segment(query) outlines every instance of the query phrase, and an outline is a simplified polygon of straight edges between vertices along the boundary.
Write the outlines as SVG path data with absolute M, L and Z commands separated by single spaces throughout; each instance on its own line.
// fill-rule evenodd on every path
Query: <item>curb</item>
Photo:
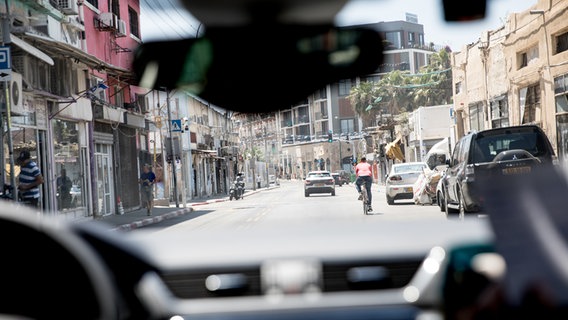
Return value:
M 128 231 L 163 221 L 169 219 L 181 216 L 189 213 L 195 210 L 191 207 L 187 207 L 189 208 L 185 208 L 157 216 L 151 216 L 147 218 L 141 220 L 126 224 L 121 225 L 110 230 L 114 231 Z
M 146 218 L 130 223 L 124 224 L 117 227 L 111 229 L 111 231 L 130 231 L 142 227 L 161 222 L 165 220 L 170 219 L 184 215 L 190 213 L 194 211 L 193 207 L 198 206 L 205 205 L 213 203 L 229 201 L 228 197 L 225 198 L 209 200 L 201 202 L 193 203 L 188 204 L 188 207 L 184 208 L 171 212 L 156 216 L 150 216 Z M 258 190 L 253 190 L 245 193 L 242 197 L 247 197 L 251 195 L 255 194 L 261 191 L 262 189 Z

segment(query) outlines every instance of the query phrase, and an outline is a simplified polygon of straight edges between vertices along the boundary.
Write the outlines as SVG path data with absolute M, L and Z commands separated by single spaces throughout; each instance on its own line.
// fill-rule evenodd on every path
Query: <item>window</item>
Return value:
M 555 54 L 557 54 L 565 51 L 568 50 L 568 32 L 566 32 L 556 37 L 556 50 Z
M 114 87 L 114 94 L 115 106 L 120 108 L 124 108 L 124 100 L 122 88 L 118 85 L 117 85 L 115 86 Z
M 356 82 L 350 79 L 346 79 L 344 80 L 340 80 L 339 83 L 339 96 L 346 96 L 350 94 L 351 87 Z
M 324 99 L 327 97 L 327 92 L 326 88 L 322 88 L 324 89 L 317 90 L 315 94 L 314 93 L 314 98 L 315 100 Z
M 565 74 L 558 77 L 554 78 L 554 89 L 555 95 L 556 113 L 568 113 L 568 74 Z
M 341 133 L 350 133 L 355 131 L 354 126 L 354 119 L 341 119 L 341 125 L 340 123 L 341 129 Z
M 535 62 L 539 57 L 539 55 L 538 46 L 536 45 L 524 51 L 517 54 L 517 56 L 519 65 L 519 69 L 520 69 L 529 65 Z
M 460 81 L 458 82 L 456 82 L 455 87 L 455 94 L 460 94 L 462 91 L 462 82 Z
M 57 201 L 58 211 L 67 210 L 84 206 L 84 195 L 83 188 L 85 174 L 83 170 L 81 158 L 81 148 L 79 143 L 80 139 L 80 132 L 78 123 L 59 119 L 52 119 L 54 146 L 54 156 L 57 175 L 56 181 L 57 191 Z
M 470 106 L 469 111 L 470 129 L 473 130 L 479 131 L 484 129 L 483 118 L 483 107 L 482 103 L 477 103 L 477 104 Z
M 502 127 L 509 126 L 508 109 L 508 105 L 506 97 L 500 99 L 492 101 L 490 104 L 491 112 L 491 118 L 492 128 L 497 128 Z
M 138 13 L 132 8 L 130 6 L 128 9 L 129 21 L 130 33 L 134 36 L 138 38 L 140 38 Z
M 532 123 L 536 122 L 536 110 L 540 105 L 540 92 L 539 85 L 535 85 L 520 89 L 520 111 L 522 116 L 521 123 L 523 124 Z
M 86 0 L 87 2 L 93 6 L 93 7 L 98 8 L 98 0 Z
M 385 36 L 387 41 L 391 43 L 395 48 L 400 48 L 402 47 L 401 43 L 402 44 L 401 34 L 398 30 L 397 32 L 386 32 Z

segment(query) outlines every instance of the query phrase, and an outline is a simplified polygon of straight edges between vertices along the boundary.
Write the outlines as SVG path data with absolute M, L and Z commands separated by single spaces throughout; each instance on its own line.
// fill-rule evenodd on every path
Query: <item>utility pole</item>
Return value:
M 5 1 L 6 7 L 6 14 L 2 15 L 2 43 L 3 47 L 7 48 L 8 55 L 7 60 L 7 69 L 8 74 L 3 74 L 1 75 L 4 81 L 5 96 L 4 96 L 6 107 L 6 129 L 7 135 L 10 166 L 10 184 L 12 187 L 12 196 L 14 200 L 18 200 L 18 190 L 16 186 L 13 149 L 13 142 L 11 129 L 12 125 L 11 117 L 10 92 L 9 84 L 11 79 L 11 65 L 10 46 L 11 42 L 10 35 L 10 21 L 9 19 L 10 15 L 8 1 Z M 4 157 L 1 162 L 4 163 Z
M 169 94 L 169 90 L 166 88 L 164 88 L 166 92 L 166 99 L 168 118 L 168 124 L 170 139 L 172 158 L 172 172 L 174 188 L 174 195 L 176 206 L 176 208 L 179 208 L 179 202 L 177 189 L 177 185 L 176 162 L 176 156 L 172 129 L 171 116 L 171 111 Z

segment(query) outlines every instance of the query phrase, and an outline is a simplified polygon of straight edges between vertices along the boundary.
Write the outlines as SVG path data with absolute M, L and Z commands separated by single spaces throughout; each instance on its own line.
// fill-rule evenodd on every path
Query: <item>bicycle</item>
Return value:
M 369 210 L 371 206 L 368 200 L 368 194 L 367 183 L 365 182 L 364 181 L 361 185 L 361 198 L 363 205 L 363 213 L 366 215 L 368 215 L 370 210 Z

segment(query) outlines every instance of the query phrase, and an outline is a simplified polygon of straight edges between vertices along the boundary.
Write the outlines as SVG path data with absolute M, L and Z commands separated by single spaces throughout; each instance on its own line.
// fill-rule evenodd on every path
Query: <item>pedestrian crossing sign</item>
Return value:
M 171 131 L 174 132 L 181 132 L 181 119 L 176 119 L 178 120 L 172 120 L 171 123 Z

